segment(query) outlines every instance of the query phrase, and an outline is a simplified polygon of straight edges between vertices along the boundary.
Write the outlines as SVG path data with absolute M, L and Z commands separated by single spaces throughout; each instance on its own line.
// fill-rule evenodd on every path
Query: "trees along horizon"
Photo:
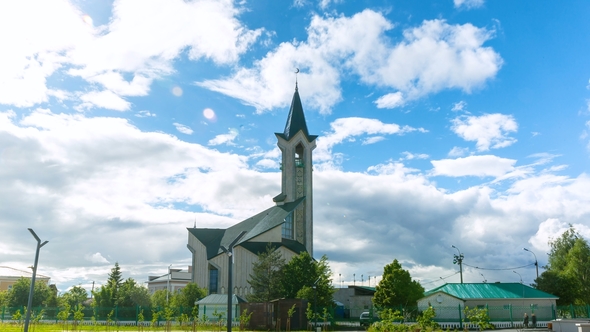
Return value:
M 576 304 L 581 305 L 590 303 L 590 247 L 587 241 L 576 231 L 572 224 L 559 238 L 549 240 L 550 250 L 548 257 L 548 264 L 543 268 L 547 269 L 536 279 L 532 286 L 538 289 L 554 295 L 558 296 L 557 305 L 563 305 Z
M 410 273 L 402 268 L 402 266 L 396 258 L 394 261 L 384 267 L 382 279 L 376 287 L 376 291 L 373 300 L 374 305 L 380 309 L 397 307 L 402 306 L 413 306 L 417 305 L 417 301 L 424 296 L 424 288 L 416 281 L 412 279 Z

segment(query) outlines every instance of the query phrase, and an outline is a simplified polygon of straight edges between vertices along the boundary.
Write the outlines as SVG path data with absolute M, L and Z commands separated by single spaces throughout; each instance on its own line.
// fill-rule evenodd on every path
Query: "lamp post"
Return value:
M 462 262 L 464 258 L 464 256 L 456 246 L 452 245 L 452 248 L 454 248 L 458 251 L 458 255 L 454 255 L 454 258 L 453 263 L 455 264 L 459 264 L 460 268 L 460 272 L 461 284 L 463 284 L 462 266 Z
M 518 275 L 519 275 L 520 279 L 520 281 L 522 288 L 522 300 L 523 306 L 524 308 L 525 294 L 525 290 L 523 282 L 522 277 L 518 272 L 514 271 L 513 272 Z
M 37 245 L 35 258 L 31 282 L 29 294 L 26 315 L 25 319 L 24 332 L 28 332 L 29 323 L 31 312 L 35 281 L 39 255 L 40 248 L 49 242 L 45 240 L 42 244 L 40 239 L 32 229 L 28 228 L 29 231 L 37 241 Z
M 233 293 L 232 295 L 233 289 L 232 281 L 233 275 L 233 248 L 243 236 L 248 232 L 242 230 L 238 235 L 228 246 L 228 248 L 223 246 L 219 247 L 228 255 L 228 300 L 227 307 L 227 332 L 232 332 L 232 301 Z
M 169 297 L 170 288 L 171 270 L 171 265 L 173 264 L 170 264 L 168 268 L 167 288 L 166 297 L 166 301 L 168 305 Z
M 530 250 L 526 248 L 523 248 L 523 250 L 527 251 L 533 254 L 535 258 L 536 275 L 537 279 L 539 278 L 538 267 L 538 262 L 536 256 L 536 254 Z
M 486 283 L 487 281 L 487 280 L 483 274 L 481 272 L 480 275 L 481 275 L 483 279 L 483 283 Z

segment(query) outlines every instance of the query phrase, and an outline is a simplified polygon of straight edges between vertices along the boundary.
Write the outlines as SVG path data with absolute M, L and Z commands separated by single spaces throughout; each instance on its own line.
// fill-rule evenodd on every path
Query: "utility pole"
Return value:
M 453 263 L 455 264 L 459 264 L 460 268 L 460 274 L 461 284 L 463 284 L 462 266 L 462 262 L 464 258 L 464 256 L 456 246 L 452 245 L 452 247 L 456 249 L 458 251 L 458 255 L 454 255 L 454 258 Z

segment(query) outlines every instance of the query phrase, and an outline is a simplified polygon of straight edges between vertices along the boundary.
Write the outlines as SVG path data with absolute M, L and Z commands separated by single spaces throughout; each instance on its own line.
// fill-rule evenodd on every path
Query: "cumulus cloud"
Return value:
M 464 116 L 458 117 L 452 120 L 452 125 L 451 129 L 460 137 L 468 141 L 476 141 L 476 147 L 478 151 L 486 151 L 491 148 L 494 149 L 506 147 L 515 143 L 516 139 L 507 135 L 517 131 L 518 127 L 516 121 L 512 115 L 497 114 L 485 114 L 481 116 Z
M 462 111 L 466 108 L 467 104 L 465 101 L 462 101 L 455 103 L 452 108 L 452 111 Z
M 109 262 L 108 260 L 101 255 L 101 253 L 97 252 L 93 254 L 89 254 L 85 256 L 85 259 L 92 263 L 101 263 L 108 264 Z
M 234 140 L 238 137 L 239 132 L 235 129 L 230 128 L 228 133 L 226 134 L 221 134 L 210 140 L 209 140 L 208 144 L 212 146 L 225 144 L 228 145 L 232 145 L 234 144 Z
M 450 157 L 461 157 L 465 155 L 469 152 L 469 149 L 467 148 L 463 148 L 454 146 L 449 152 L 448 155 Z
M 189 2 L 178 0 L 155 0 L 142 2 L 126 1 L 117 1 L 113 3 L 111 20 L 106 26 L 93 27 L 76 6 L 69 1 L 64 0 L 46 1 L 25 0 L 14 3 L 3 2 L 0 6 L 0 43 L 12 51 L 0 54 L 0 88 L 3 92 L 0 96 L 0 103 L 20 107 L 28 107 L 47 101 L 49 96 L 56 95 L 53 88 L 48 86 L 47 78 L 59 71 L 68 75 L 82 78 L 91 87 L 89 92 L 80 93 L 82 108 L 99 107 L 122 111 L 129 108 L 129 103 L 122 99 L 127 96 L 143 96 L 147 94 L 154 79 L 172 72 L 172 61 L 186 49 L 190 60 L 209 59 L 218 64 L 230 64 L 235 62 L 261 34 L 262 30 L 249 30 L 237 18 L 242 11 L 231 1 L 198 0 Z
M 328 162 L 333 161 L 332 149 L 336 145 L 359 136 L 370 135 L 376 135 L 363 140 L 364 144 L 374 143 L 380 140 L 381 135 L 401 135 L 415 131 L 426 132 L 424 128 L 415 128 L 408 126 L 400 126 L 396 124 L 387 124 L 375 119 L 354 117 L 348 118 L 340 118 L 330 123 L 331 131 L 318 138 L 318 146 L 314 153 L 314 160 L 320 162 Z
M 491 155 L 483 155 L 479 156 L 470 156 L 462 158 L 452 159 L 432 160 L 431 162 L 433 166 L 432 175 L 441 175 L 455 177 L 469 176 L 486 177 L 500 177 L 516 169 L 514 166 L 517 160 L 503 158 Z
M 369 85 L 386 87 L 392 91 L 378 98 L 375 102 L 380 108 L 391 108 L 401 106 L 411 100 L 445 89 L 461 89 L 468 92 L 482 85 L 496 74 L 502 64 L 502 58 L 491 48 L 482 45 L 493 36 L 493 32 L 470 24 L 452 25 L 443 20 L 424 21 L 420 26 L 404 30 L 402 40 L 395 45 L 384 34 L 395 26 L 381 14 L 371 10 L 365 10 L 350 17 L 313 16 L 308 30 L 308 38 L 304 41 L 284 42 L 256 62 L 252 68 L 239 68 L 228 78 L 196 82 L 201 86 L 234 97 L 262 112 L 277 107 L 285 107 L 292 90 L 292 70 L 300 68 L 301 95 L 305 103 L 325 114 L 330 113 L 333 106 L 341 100 L 340 82 L 343 71 L 349 71 L 359 76 L 362 82 Z

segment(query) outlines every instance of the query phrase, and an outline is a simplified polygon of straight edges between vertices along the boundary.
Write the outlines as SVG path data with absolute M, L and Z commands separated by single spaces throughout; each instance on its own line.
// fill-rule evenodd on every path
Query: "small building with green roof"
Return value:
M 559 297 L 520 283 L 498 283 L 448 283 L 425 292 L 424 297 L 418 300 L 418 306 L 421 311 L 431 306 L 435 309 L 437 320 L 444 320 L 453 321 L 464 318 L 464 308 L 487 308 L 491 321 L 508 321 L 521 322 L 525 313 L 530 317 L 532 313 L 536 315 L 538 322 L 546 322 L 555 318 L 556 301 Z

